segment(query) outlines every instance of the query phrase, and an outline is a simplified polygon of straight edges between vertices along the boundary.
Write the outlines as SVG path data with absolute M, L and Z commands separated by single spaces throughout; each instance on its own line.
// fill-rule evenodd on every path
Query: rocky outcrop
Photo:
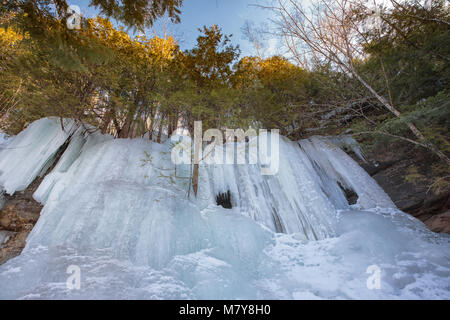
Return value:
M 43 207 L 40 203 L 33 199 L 33 195 L 48 173 L 52 171 L 67 148 L 70 142 L 70 136 L 59 148 L 49 164 L 34 181 L 30 184 L 26 190 L 20 192 L 16 192 L 12 195 L 0 194 L 0 231 L 3 235 L 3 241 L 0 241 L 0 265 L 13 258 L 19 255 L 25 247 L 27 237 L 40 217 L 40 213 Z
M 38 187 L 42 180 L 42 178 L 37 178 L 24 192 L 16 192 L 13 196 L 5 195 L 4 204 L 0 211 L 0 231 L 2 234 L 3 241 L 0 242 L 0 264 L 1 264 L 19 255 L 22 251 L 26 244 L 26 240 L 29 234 L 38 220 L 43 206 L 33 199 L 32 196 L 35 191 Z
M 398 144 L 388 146 L 380 147 L 371 152 L 366 152 L 367 163 L 365 163 L 355 155 L 351 155 L 378 183 L 392 199 L 399 209 L 412 215 L 425 223 L 432 231 L 450 233 L 450 187 L 437 191 L 430 187 L 437 178 L 432 170 L 432 167 L 435 161 L 430 154 L 419 148 L 415 148 L 410 145 Z M 411 174 L 412 168 L 420 174 L 416 179 L 407 179 Z

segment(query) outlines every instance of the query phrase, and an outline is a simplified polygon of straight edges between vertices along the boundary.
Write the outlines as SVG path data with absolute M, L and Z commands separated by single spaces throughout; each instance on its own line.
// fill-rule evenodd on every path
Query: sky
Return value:
M 234 45 L 239 44 L 242 52 L 241 56 L 250 55 L 255 55 L 256 52 L 251 42 L 246 39 L 241 29 L 247 21 L 253 23 L 255 27 L 269 31 L 271 24 L 270 20 L 274 14 L 269 10 L 254 6 L 267 4 L 269 0 L 184 0 L 183 4 L 180 24 L 172 24 L 169 19 L 165 18 L 159 19 L 151 30 L 145 31 L 149 35 L 155 33 L 161 37 L 166 29 L 168 35 L 174 35 L 183 50 L 194 48 L 199 33 L 198 28 L 215 24 L 222 28 L 224 34 L 233 34 L 232 41 Z M 84 17 L 94 17 L 97 13 L 95 9 L 89 7 L 90 0 L 69 0 L 67 4 L 78 5 Z M 266 34 L 264 42 L 265 48 L 263 52 L 267 56 L 279 53 L 278 46 L 278 42 L 273 36 Z M 132 31 L 128 32 L 133 35 Z

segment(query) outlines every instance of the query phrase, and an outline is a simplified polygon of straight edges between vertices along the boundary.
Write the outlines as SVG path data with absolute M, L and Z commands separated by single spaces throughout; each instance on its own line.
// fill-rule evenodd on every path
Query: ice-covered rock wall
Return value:
M 337 209 L 348 209 L 350 206 L 340 185 L 353 190 L 358 196 L 357 206 L 364 209 L 379 207 L 396 208 L 391 200 L 369 175 L 354 161 L 345 153 L 325 138 L 315 137 L 299 142 L 292 142 L 282 137 L 280 143 L 280 162 L 278 174 L 265 176 L 261 174 L 261 165 L 207 165 L 203 166 L 206 173 L 204 179 L 209 182 L 211 192 L 209 197 L 230 191 L 232 200 L 242 213 L 265 225 L 274 231 L 288 233 L 301 233 L 308 239 L 316 240 L 325 238 L 334 234 L 335 217 Z
M 33 197 L 44 204 L 41 217 L 27 240 L 27 245 L 22 255 L 0 267 L 0 298 L 210 298 L 254 298 L 385 298 L 394 297 L 417 298 L 449 298 L 450 277 L 449 246 L 448 237 L 430 234 L 421 223 L 397 210 L 386 194 L 351 158 L 325 138 L 316 137 L 298 142 L 280 140 L 280 167 L 277 176 L 262 176 L 260 165 L 202 165 L 200 169 L 200 186 L 198 199 L 187 198 L 189 167 L 172 165 L 170 144 L 161 145 L 144 139 L 122 140 L 96 133 L 90 135 L 67 119 L 64 133 L 57 119 L 44 119 L 35 123 L 14 139 L 12 144 L 23 147 L 4 151 L 0 155 L 1 184 L 9 193 L 25 188 L 52 160 L 56 151 L 71 137 L 66 150 L 51 172 L 47 175 Z M 383 290 L 373 291 L 368 288 L 366 269 L 375 264 L 385 271 Z M 66 286 L 67 266 L 78 265 L 83 274 L 82 289 L 72 291 Z M 229 192 L 233 209 L 225 209 L 216 205 L 216 195 Z M 356 205 L 350 206 L 342 189 L 351 189 L 358 197 Z
M 322 188 L 338 209 L 345 209 L 348 205 L 343 197 L 342 188 L 349 189 L 356 193 L 358 197 L 357 204 L 363 209 L 367 209 L 376 207 L 391 208 L 395 208 L 394 204 L 389 197 L 378 185 L 354 160 L 338 147 L 332 143 L 330 139 L 319 137 L 313 137 L 309 139 L 300 141 L 299 144 L 311 161 L 315 168 L 315 172 L 320 178 Z
M 64 120 L 65 131 L 62 130 L 59 120 L 46 118 L 32 123 L 27 129 L 14 138 L 5 150 L 0 150 L 0 185 L 9 194 L 13 194 L 17 191 L 23 191 L 31 184 L 38 175 L 50 167 L 58 150 L 74 132 L 77 127 L 73 120 Z

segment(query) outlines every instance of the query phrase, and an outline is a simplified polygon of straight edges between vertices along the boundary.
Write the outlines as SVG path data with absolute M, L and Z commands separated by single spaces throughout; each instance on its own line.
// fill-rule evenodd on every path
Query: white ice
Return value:
M 344 187 L 352 190 L 358 194 L 358 203 L 362 209 L 366 209 L 376 207 L 395 208 L 394 204 L 384 191 L 378 185 L 354 160 L 338 147 L 332 143 L 329 139 L 320 137 L 313 137 L 309 139 L 300 141 L 299 144 L 314 165 L 317 174 L 321 179 L 323 190 L 335 204 L 337 208 L 341 208 L 346 207 L 342 194 L 338 189 L 340 189 L 338 182 Z
M 357 141 L 350 135 L 342 135 L 338 136 L 332 136 L 327 138 L 335 145 L 341 148 L 345 147 L 350 149 L 360 160 L 367 163 L 367 160 L 363 152 L 361 147 Z
M 51 173 L 46 176 L 34 197 L 45 205 L 38 222 L 27 240 L 27 246 L 20 256 L 0 266 L 0 299 L 7 299 L 248 299 L 362 299 L 367 298 L 450 299 L 450 236 L 433 234 L 419 221 L 397 210 L 387 195 L 351 158 L 325 138 L 316 137 L 296 143 L 283 138 L 280 144 L 280 170 L 276 176 L 261 176 L 260 165 L 201 165 L 199 199 L 187 198 L 189 165 L 177 166 L 172 165 L 169 143 L 161 145 L 144 139 L 114 139 L 97 134 L 87 136 L 81 129 L 75 128 L 70 144 Z M 22 135 L 37 151 L 56 146 L 52 139 L 37 139 L 32 125 Z M 80 290 L 71 290 L 66 286 L 68 266 L 79 266 L 81 273 Z M 368 289 L 367 282 L 372 275 L 366 272 L 371 265 L 381 270 L 380 289 Z M 230 190 L 233 209 L 225 209 L 216 205 L 216 195 Z M 358 203 L 350 207 L 338 183 L 358 194 Z M 41 130 L 50 131 L 54 124 L 47 121 Z M 20 174 L 13 180 L 30 181 Z M 41 171 L 43 161 L 34 161 Z M 17 152 L 15 157 L 26 158 L 23 153 Z
M 13 137 L 8 136 L 8 135 L 2 132 L 0 132 L 0 151 L 8 146 L 8 145 L 12 140 Z
M 0 151 L 0 184 L 8 194 L 13 194 L 17 191 L 22 191 L 46 168 L 51 166 L 53 158 L 58 150 L 77 127 L 73 120 L 64 120 L 65 131 L 63 131 L 60 122 L 57 118 L 44 118 L 29 125 L 27 129 L 16 136 L 6 149 Z

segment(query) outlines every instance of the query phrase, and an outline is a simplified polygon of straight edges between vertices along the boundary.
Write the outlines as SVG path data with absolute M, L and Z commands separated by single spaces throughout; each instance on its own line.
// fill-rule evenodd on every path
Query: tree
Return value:
M 152 26 L 155 20 L 166 15 L 175 23 L 180 22 L 180 10 L 184 0 L 141 0 L 137 1 L 129 0 L 124 0 L 120 1 L 114 0 L 91 0 L 89 6 L 93 7 L 99 10 L 100 14 L 108 18 L 113 18 L 128 27 L 141 28 Z M 51 23 L 56 23 L 56 20 L 63 20 L 64 23 L 70 14 L 68 10 L 70 4 L 65 0 L 13 0 L 4 2 L 1 12 L 16 12 L 20 14 L 26 14 L 25 21 L 30 24 L 30 28 L 36 28 L 38 23 L 41 22 L 55 20 Z
M 81 122 L 88 122 L 100 128 L 104 133 L 108 132 L 123 138 L 146 134 L 147 122 L 153 123 L 157 107 L 161 102 L 159 95 L 166 79 L 165 75 L 172 64 L 176 53 L 179 49 L 174 39 L 170 37 L 163 39 L 156 36 L 150 39 L 143 37 L 132 38 L 125 31 L 115 29 L 109 20 L 101 18 L 87 20 L 84 28 L 78 32 L 81 38 L 100 54 L 81 59 L 84 69 L 70 69 L 53 59 L 54 52 L 52 44 L 32 38 L 22 44 L 26 49 L 10 60 L 10 67 L 6 75 L 11 77 L 18 74 L 24 88 L 19 105 L 9 115 L 9 123 L 26 123 L 45 116 L 69 117 Z M 9 82 L 0 80 L 0 84 L 12 86 Z
M 194 99 L 189 111 L 185 114 L 187 126 L 192 137 L 194 133 L 194 121 L 202 121 L 204 130 L 211 128 L 216 128 L 221 129 L 230 115 L 224 107 L 223 103 L 225 99 L 221 99 L 224 93 L 222 89 L 230 87 L 230 78 L 232 74 L 231 63 L 239 56 L 239 47 L 231 44 L 231 36 L 223 35 L 221 29 L 216 25 L 208 28 L 206 26 L 198 30 L 203 33 L 197 38 L 196 47 L 182 55 L 183 66 L 186 73 L 186 78 L 190 80 L 194 86 L 194 92 L 190 91 L 190 97 Z M 194 162 L 192 184 L 195 196 L 197 196 L 198 188 L 199 164 Z
M 106 0 L 91 0 L 90 6 L 98 8 L 102 14 L 109 18 L 113 18 L 124 23 L 127 27 L 136 27 L 140 28 L 152 26 L 155 20 L 162 17 L 166 14 L 172 21 L 176 23 L 180 22 L 180 9 L 183 3 L 183 0 L 139 0 L 141 1 L 131 0 L 114 1 Z
M 357 64 L 368 56 L 363 48 L 370 45 L 370 40 L 365 33 L 366 25 L 357 18 L 360 13 L 368 10 L 363 1 L 359 0 L 317 0 L 312 4 L 311 15 L 306 8 L 294 0 L 278 0 L 278 5 L 275 9 L 280 18 L 280 29 L 289 46 L 291 53 L 299 59 L 304 56 L 300 53 L 299 47 L 309 51 L 309 55 L 316 61 L 329 62 L 339 69 L 357 79 L 380 104 L 395 116 L 403 121 L 415 138 L 399 136 L 398 138 L 429 149 L 450 166 L 450 158 L 425 137 L 415 124 L 408 119 L 402 117 L 402 113 L 393 104 L 392 98 L 381 95 L 361 74 Z M 382 134 L 390 134 L 383 131 Z
M 0 28 L 0 71 L 2 75 L 2 79 L 0 81 L 0 125 L 3 125 L 1 120 L 8 116 L 9 112 L 16 107 L 20 100 L 21 93 L 23 89 L 23 79 L 15 72 L 14 63 L 15 57 L 23 53 L 24 48 L 22 42 L 25 37 L 12 28 Z
M 66 0 L 13 0 L 7 2 L 0 10 L 0 16 L 13 13 L 15 23 L 32 38 L 52 47 L 54 54 L 53 59 L 62 67 L 72 70 L 78 69 L 86 71 L 86 60 L 101 54 L 96 46 L 85 38 L 82 30 L 73 30 L 67 26 L 67 22 L 73 15 Z M 100 10 L 101 14 L 107 18 L 113 18 L 127 28 L 133 28 L 141 30 L 153 24 L 156 19 L 167 14 L 175 23 L 180 21 L 179 15 L 183 0 L 142 0 L 138 1 L 128 0 L 124 1 L 106 0 L 91 0 L 90 5 Z M 81 29 L 88 27 L 89 21 L 83 18 L 81 22 Z
M 389 86 L 394 104 L 399 105 L 416 103 L 422 99 L 435 95 L 439 92 L 446 89 L 450 81 L 450 25 L 446 21 L 450 20 L 450 11 L 445 9 L 443 1 L 430 1 L 431 7 L 424 7 L 416 3 L 411 4 L 394 1 L 392 9 L 380 11 L 379 16 L 378 28 L 368 30 L 365 34 L 370 44 L 363 49 L 370 55 L 366 63 L 374 71 L 380 74 L 381 81 L 377 88 L 379 90 L 386 87 L 385 78 L 380 67 L 380 58 L 389 81 Z M 369 17 L 367 12 L 361 10 L 360 17 L 361 21 L 367 21 Z
M 282 135 L 290 135 L 300 127 L 304 108 L 310 101 L 308 89 L 308 73 L 303 69 L 290 62 L 285 58 L 279 56 L 275 56 L 266 59 L 262 59 L 258 57 L 245 57 L 236 64 L 232 82 L 235 88 L 240 91 L 240 105 L 239 109 L 241 118 L 249 119 L 249 123 L 254 127 L 271 128 L 280 128 Z

